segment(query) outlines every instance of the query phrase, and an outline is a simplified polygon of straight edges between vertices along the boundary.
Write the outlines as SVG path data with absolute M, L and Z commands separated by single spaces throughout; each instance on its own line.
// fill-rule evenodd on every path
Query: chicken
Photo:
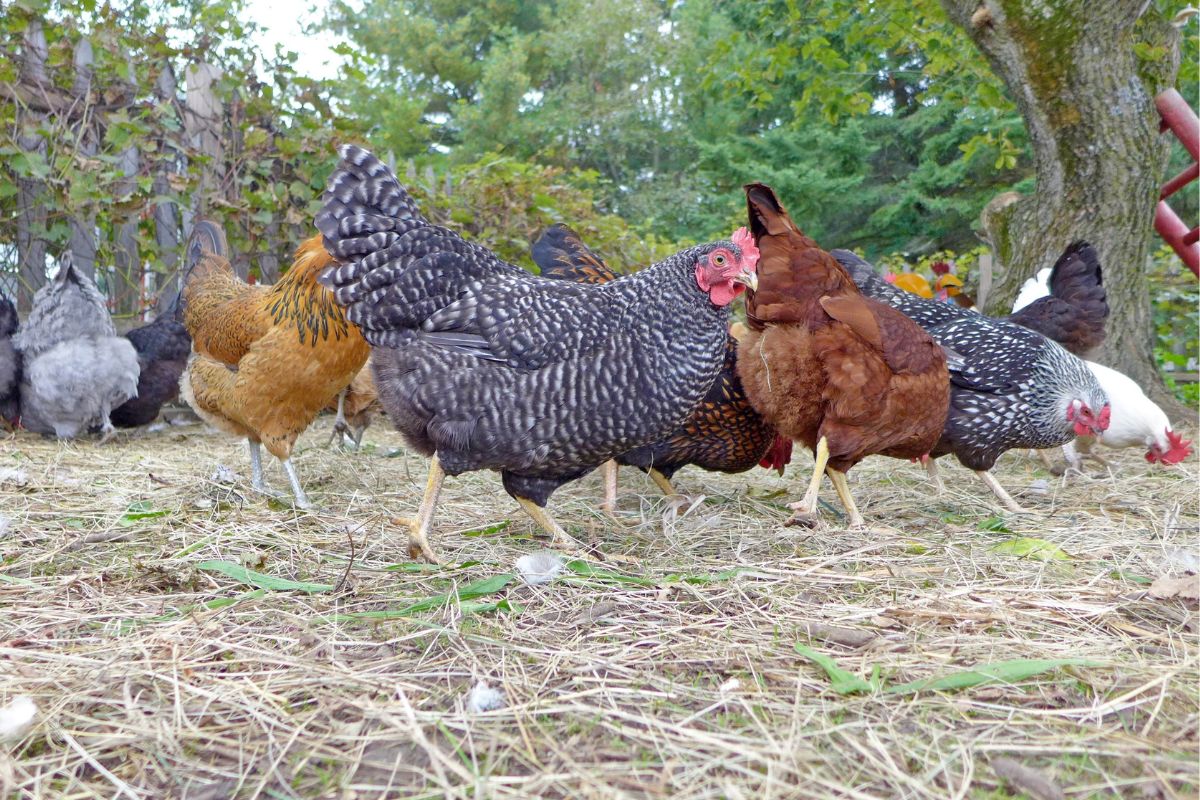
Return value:
M 130 342 L 122 337 L 96 337 L 86 336 L 66 340 L 37 356 L 28 364 L 21 387 L 21 425 L 29 430 L 66 439 L 73 438 L 99 424 L 104 441 L 115 433 L 110 417 L 112 409 L 136 394 L 139 375 L 137 354 Z
M 936 486 L 942 489 L 934 459 L 952 453 L 963 465 L 975 471 L 1007 509 L 1016 512 L 1025 512 L 989 472 L 1001 454 L 1014 448 L 1043 448 L 1063 445 L 1077 435 L 1101 433 L 1108 425 L 1111 412 L 1107 397 L 1084 362 L 1041 334 L 1006 320 L 987 317 L 952 304 L 926 300 L 895 289 L 877 275 L 871 265 L 849 251 L 836 250 L 832 252 L 865 295 L 887 303 L 919 323 L 939 343 L 953 353 L 948 363 L 951 387 L 950 410 L 941 436 L 926 462 Z
M 1146 447 L 1145 457 L 1148 462 L 1174 465 L 1186 459 L 1190 453 L 1191 441 L 1182 439 L 1173 429 L 1167 416 L 1159 406 L 1149 399 L 1138 385 L 1126 375 L 1101 364 L 1089 361 L 1087 365 L 1108 397 L 1111 405 L 1111 416 L 1108 428 L 1098 436 L 1082 435 L 1063 445 L 1063 451 L 1069 465 L 1077 469 L 1081 469 L 1083 456 L 1090 456 L 1103 463 L 1107 463 L 1098 455 L 1091 451 L 1096 442 L 1109 448 Z
M 1105 322 L 1109 313 L 1098 254 L 1087 242 L 1075 242 L 1065 250 L 1053 267 L 1041 270 L 1036 277 L 1025 281 L 1007 321 L 1032 329 L 1055 341 L 1073 354 L 1083 357 L 1103 343 L 1105 336 Z
M 900 289 L 924 298 L 934 298 L 934 292 L 927 279 L 917 273 L 907 272 L 897 274 L 889 271 L 885 276 L 886 281 Z
M 19 319 L 16 308 L 7 297 L 0 295 L 0 425 L 16 427 L 19 416 L 19 388 L 22 371 L 22 358 L 13 341 L 19 325 Z
M 338 394 L 336 401 L 329 404 L 325 410 L 336 412 L 336 417 L 329 441 L 331 445 L 336 438 L 344 447 L 344 439 L 348 436 L 353 440 L 356 450 L 361 448 L 362 437 L 380 408 L 377 388 L 376 388 L 369 358 L 367 362 L 354 377 L 349 385 Z
M 117 337 L 104 300 L 94 283 L 75 267 L 69 253 L 63 257 L 58 274 L 35 293 L 31 313 L 13 340 L 25 363 L 20 389 L 20 423 L 27 430 L 70 439 L 99 427 L 104 442 L 116 433 L 110 418 L 111 410 L 135 395 L 140 370 L 134 348 L 125 338 Z
M 724 362 L 718 377 L 701 402 L 684 423 L 663 439 L 630 451 L 605 464 L 605 500 L 602 508 L 611 514 L 615 509 L 617 465 L 635 466 L 648 474 L 667 496 L 676 495 L 670 480 L 679 469 L 691 463 L 711 472 L 739 473 L 760 465 L 778 470 L 781 474 L 790 460 L 791 440 L 779 437 L 751 406 L 736 374 L 737 342 L 731 334 L 726 341 Z M 533 257 L 543 277 L 598 284 L 616 280 L 618 276 L 581 241 L 577 233 L 566 225 L 558 224 L 549 228 L 532 246 Z
M 157 418 L 163 405 L 178 397 L 180 378 L 186 366 L 191 349 L 191 338 L 183 324 L 176 318 L 179 301 L 178 295 L 173 304 L 150 323 L 129 331 L 126 336 L 136 350 L 140 371 L 136 396 L 113 410 L 111 417 L 114 426 L 125 428 L 147 425 Z
M 662 438 L 684 420 L 711 386 L 723 364 L 730 304 L 753 281 L 757 254 L 745 237 L 693 247 L 644 270 L 598 286 L 539 278 L 427 221 L 387 167 L 367 150 L 347 145 L 330 180 L 317 223 L 330 253 L 344 264 L 321 276 L 372 345 L 372 364 L 382 404 L 409 445 L 433 459 L 418 517 L 409 521 L 411 554 L 437 560 L 427 538 L 443 477 L 481 469 L 499 470 L 505 490 L 562 546 L 573 547 L 575 542 L 543 509 L 553 491 L 618 455 Z
M 808 489 L 789 524 L 814 524 L 822 473 L 827 472 L 845 508 L 852 528 L 865 524 L 849 490 L 845 473 L 867 455 L 878 454 L 907 459 L 922 457 L 933 448 L 944 426 L 949 398 L 946 359 L 941 348 L 918 325 L 886 305 L 861 294 L 842 266 L 799 230 L 768 186 L 750 183 L 746 190 L 751 229 L 761 253 L 759 288 L 747 296 L 748 339 L 739 347 L 738 372 L 751 403 L 780 433 L 797 440 L 815 452 L 815 466 Z
M 249 286 L 236 277 L 229 263 L 223 231 L 214 222 L 198 220 L 189 241 L 182 293 L 183 322 L 192 339 L 193 354 L 181 381 L 181 395 L 202 419 L 221 430 L 248 440 L 253 488 L 268 495 L 261 464 L 261 444 L 282 463 L 298 508 L 312 508 L 290 460 L 295 441 L 324 407 L 344 389 L 365 363 L 369 349 L 357 327 L 349 322 L 326 288 L 316 282 L 317 273 L 334 263 L 316 235 L 300 245 L 290 270 L 273 286 Z

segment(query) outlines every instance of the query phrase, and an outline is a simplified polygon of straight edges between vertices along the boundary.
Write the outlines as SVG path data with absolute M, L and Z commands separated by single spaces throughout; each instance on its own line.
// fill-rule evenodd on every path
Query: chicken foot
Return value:
M 425 491 L 416 518 L 394 517 L 392 523 L 406 526 L 410 529 L 409 544 L 409 558 L 422 558 L 431 563 L 441 563 L 427 540 L 442 485 L 445 478 L 445 473 L 436 454 L 431 459 Z
M 991 490 L 995 496 L 999 499 L 1006 509 L 1014 513 L 1032 513 L 1023 507 L 1014 500 L 989 471 L 983 470 L 975 472 Z
M 815 454 L 814 469 L 807 492 L 800 502 L 789 504 L 795 513 L 785 522 L 785 526 L 800 525 L 807 527 L 812 527 L 816 524 L 817 516 L 816 512 L 820 485 L 829 457 L 829 451 L 827 439 L 823 436 L 818 441 Z
M 355 444 L 355 451 L 360 450 L 363 430 L 353 431 L 345 415 L 344 408 L 346 397 L 349 390 L 345 388 L 339 393 L 338 398 L 337 412 L 331 434 L 326 446 L 332 446 L 335 440 L 338 442 L 339 449 L 345 449 L 345 439 L 348 435 Z
M 293 465 L 289 459 L 282 459 L 281 464 L 287 476 L 291 486 L 296 506 L 301 509 L 308 510 L 314 508 L 308 499 L 301 485 L 297 474 Z
M 283 493 L 279 492 L 268 487 L 265 481 L 261 455 L 261 443 L 247 439 L 248 450 L 251 466 L 251 487 L 259 493 L 269 497 L 280 498 L 284 497 Z M 281 459 L 280 462 L 291 486 L 296 507 L 305 510 L 314 508 L 302 488 L 297 474 L 289 459 Z
M 934 458 L 927 455 L 923 457 L 925 466 L 929 479 L 934 486 L 936 495 L 940 496 L 944 495 L 946 491 L 946 487 L 940 475 L 939 469 Z

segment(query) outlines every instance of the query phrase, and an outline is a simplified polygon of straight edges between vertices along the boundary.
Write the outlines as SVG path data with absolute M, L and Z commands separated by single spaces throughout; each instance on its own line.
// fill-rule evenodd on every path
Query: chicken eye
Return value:
M 722 254 L 718 254 L 713 257 L 713 262 L 717 267 L 721 267 L 725 266 L 727 258 Z

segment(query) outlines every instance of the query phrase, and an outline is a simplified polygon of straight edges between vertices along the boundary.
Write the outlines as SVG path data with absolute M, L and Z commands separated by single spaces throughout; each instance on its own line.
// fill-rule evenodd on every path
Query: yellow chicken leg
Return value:
M 615 513 L 616 507 L 618 471 L 619 467 L 616 461 L 611 459 L 602 465 L 604 485 L 604 500 L 601 506 L 601 510 L 606 514 L 611 516 Z
M 847 513 L 849 528 L 860 528 L 865 527 L 865 523 L 854 501 L 849 489 L 846 474 L 829 467 L 827 472 Z
M 816 521 L 816 512 L 820 485 L 829 457 L 829 451 L 827 439 L 822 436 L 817 443 L 813 473 L 808 490 L 801 501 L 789 505 L 795 512 L 791 518 L 784 525 L 801 525 L 812 528 Z
M 409 557 L 414 558 L 422 557 L 431 563 L 440 563 L 427 538 L 445 474 L 435 453 L 431 460 L 425 492 L 416 518 L 397 517 L 392 520 L 394 524 L 407 526 L 410 530 L 409 547 Z
M 516 497 L 517 501 L 529 516 L 545 531 L 551 535 L 555 545 L 566 549 L 572 550 L 580 548 L 579 543 L 563 530 L 559 524 L 541 507 L 528 498 Z
M 651 478 L 659 487 L 667 497 L 674 497 L 678 495 L 669 478 L 659 471 L 655 469 L 651 468 L 648 473 Z

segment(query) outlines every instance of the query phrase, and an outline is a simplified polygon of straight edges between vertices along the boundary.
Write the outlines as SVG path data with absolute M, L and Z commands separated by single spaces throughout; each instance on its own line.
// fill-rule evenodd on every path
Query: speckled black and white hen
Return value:
M 418 517 L 410 522 L 410 552 L 436 559 L 426 539 L 443 476 L 483 469 L 500 470 L 505 490 L 561 544 L 572 540 L 542 509 L 553 491 L 619 454 L 664 436 L 684 420 L 710 387 L 723 362 L 730 303 L 753 280 L 757 256 L 747 238 L 697 246 L 639 272 L 601 286 L 537 278 L 449 230 L 429 223 L 388 168 L 368 151 L 348 145 L 328 185 L 324 207 L 315 220 L 331 256 L 344 263 L 321 276 L 373 348 L 372 363 L 382 405 L 411 446 L 434 459 Z
M 781 475 L 791 455 L 791 440 L 779 436 L 752 407 L 737 375 L 737 340 L 731 335 L 727 338 L 724 362 L 718 376 L 700 403 L 682 424 L 663 439 L 638 447 L 605 464 L 605 500 L 601 508 L 611 514 L 615 509 L 617 482 L 617 465 L 631 465 L 647 473 L 667 496 L 677 495 L 671 481 L 675 473 L 684 466 L 695 465 L 710 472 L 741 473 L 757 465 L 777 469 Z M 543 277 L 602 285 L 620 277 L 585 245 L 575 231 L 563 224 L 556 224 L 547 229 L 532 245 L 532 256 Z
M 951 453 L 965 466 L 977 472 L 1007 508 L 1018 512 L 1023 510 L 988 472 L 1002 453 L 1015 448 L 1041 449 L 1062 445 L 1079 435 L 1100 433 L 1107 428 L 1110 416 L 1109 400 L 1085 362 L 1041 334 L 1008 321 L 984 316 L 952 304 L 933 302 L 893 288 L 877 274 L 872 266 L 848 250 L 831 251 L 865 294 L 892 306 L 919 323 L 940 345 L 951 352 L 948 361 L 951 388 L 950 407 L 945 427 L 928 460 L 931 475 L 940 486 L 933 459 Z

